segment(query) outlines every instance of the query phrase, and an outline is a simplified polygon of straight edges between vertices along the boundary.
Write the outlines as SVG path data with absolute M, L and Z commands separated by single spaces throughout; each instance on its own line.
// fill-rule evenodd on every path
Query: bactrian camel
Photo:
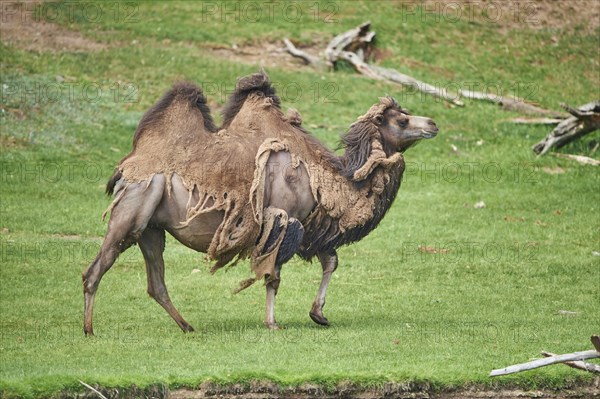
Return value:
M 260 279 L 264 279 L 266 286 L 266 313 L 264 323 L 268 328 L 278 328 L 274 314 L 274 303 L 280 280 L 280 267 L 295 254 L 307 260 L 317 257 L 322 266 L 322 279 L 309 315 L 318 324 L 329 325 L 323 313 L 328 284 L 338 265 L 337 248 L 362 239 L 377 226 L 396 198 L 405 166 L 403 153 L 421 139 L 434 137 L 439 129 L 430 118 L 411 115 L 391 97 L 384 97 L 353 123 L 342 139 L 343 155 L 339 156 L 324 146 L 302 127 L 300 115 L 292 109 L 284 116 L 274 89 L 265 73 L 261 72 L 240 79 L 224 110 L 222 128 L 216 128 L 201 89 L 190 83 L 175 84 L 143 117 L 134 135 L 132 152 L 119 163 L 107 186 L 107 192 L 114 195 L 106 235 L 98 255 L 83 273 L 84 307 L 84 333 L 93 335 L 92 318 L 94 298 L 101 279 L 122 252 L 138 243 L 146 264 L 148 293 L 165 309 L 183 331 L 194 331 L 171 302 L 164 280 L 163 252 L 165 245 L 165 230 L 189 248 L 208 254 L 216 263 L 211 272 L 249 256 L 254 277 L 241 283 L 239 291 Z

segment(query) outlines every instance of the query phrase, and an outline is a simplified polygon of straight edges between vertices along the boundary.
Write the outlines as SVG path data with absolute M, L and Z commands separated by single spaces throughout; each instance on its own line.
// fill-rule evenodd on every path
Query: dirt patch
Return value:
M 6 150 L 11 149 L 21 149 L 27 147 L 30 143 L 24 139 L 11 136 L 0 135 L 0 149 Z
M 286 52 L 285 47 L 282 42 L 265 42 L 249 44 L 226 46 L 206 46 L 202 49 L 212 56 L 235 62 L 239 62 L 254 65 L 259 65 L 268 68 L 274 67 L 288 69 L 299 69 L 304 65 L 302 61 L 291 56 Z M 312 49 L 304 49 L 309 52 L 313 51 Z M 318 53 L 315 50 L 314 54 Z
M 44 21 L 36 14 L 35 2 L 12 2 L 3 4 L 0 8 L 0 37 L 2 42 L 30 51 L 45 52 L 49 51 L 59 52 L 63 51 L 76 52 L 94 52 L 106 49 L 105 45 L 83 37 L 79 32 L 72 31 L 55 24 Z
M 536 0 L 532 1 L 518 0 L 506 0 L 502 1 L 494 0 L 465 1 L 449 0 L 422 0 L 414 2 L 423 6 L 423 16 L 433 20 L 432 13 L 436 13 L 442 18 L 450 22 L 459 20 L 487 24 L 495 24 L 503 31 L 527 28 L 536 30 L 543 29 L 553 29 L 571 32 L 578 28 L 586 34 L 592 34 L 600 25 L 600 2 L 596 0 Z
M 281 387 L 274 383 L 256 381 L 249 384 L 234 384 L 226 386 L 222 386 L 209 382 L 202 383 L 197 389 L 185 389 L 170 390 L 164 385 L 156 385 L 142 389 L 137 387 L 105 389 L 101 387 L 94 387 L 106 397 L 111 399 L 122 398 L 189 399 L 221 398 L 226 399 L 273 399 L 277 398 L 298 399 L 334 399 L 347 398 L 370 399 L 485 399 L 525 399 L 529 398 L 544 399 L 600 398 L 600 380 L 596 379 L 588 385 L 559 390 L 534 390 L 528 391 L 517 389 L 505 389 L 493 390 L 475 387 L 453 391 L 436 392 L 423 384 L 419 385 L 413 384 L 387 383 L 378 388 L 366 389 L 358 387 L 351 383 L 341 383 L 335 388 L 327 389 L 319 385 L 307 383 L 299 387 Z M 54 397 L 68 399 L 96 399 L 98 394 L 90 390 L 85 392 L 75 393 L 64 392 Z

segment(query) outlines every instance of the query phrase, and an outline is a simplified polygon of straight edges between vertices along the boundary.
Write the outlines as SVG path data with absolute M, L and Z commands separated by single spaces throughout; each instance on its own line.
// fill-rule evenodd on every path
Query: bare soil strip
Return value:
M 314 384 L 305 384 L 299 387 L 281 387 L 274 383 L 266 381 L 256 381 L 249 384 L 235 384 L 224 386 L 209 382 L 202 383 L 196 390 L 188 388 L 169 390 L 165 385 L 156 385 L 142 389 L 134 386 L 127 388 L 110 388 L 94 387 L 108 399 L 150 398 L 155 399 L 201 399 L 212 398 L 235 399 L 273 399 L 277 398 L 294 399 L 335 399 L 346 398 L 369 399 L 386 399 L 390 398 L 409 399 L 503 399 L 527 398 L 546 399 L 600 398 L 600 377 L 587 384 L 580 384 L 567 389 L 553 390 L 548 389 L 532 390 L 525 390 L 514 388 L 509 388 L 494 390 L 480 386 L 474 386 L 458 390 L 448 391 L 436 391 L 426 384 L 394 383 L 387 383 L 377 388 L 362 388 L 350 382 L 338 384 L 335 388 L 330 389 Z M 66 392 L 53 396 L 53 398 L 72 399 L 98 399 L 98 394 L 89 390 L 81 393 Z

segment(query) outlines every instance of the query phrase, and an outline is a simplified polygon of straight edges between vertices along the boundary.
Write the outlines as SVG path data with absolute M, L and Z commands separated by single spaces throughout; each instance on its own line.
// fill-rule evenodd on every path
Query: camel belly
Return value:
M 164 229 L 180 242 L 188 247 L 197 251 L 206 253 L 215 233 L 222 222 L 224 215 L 223 211 L 215 210 L 200 214 L 187 222 L 187 217 L 190 198 L 190 193 L 183 183 L 181 179 L 177 174 L 173 174 L 171 181 L 171 188 L 169 193 L 165 192 L 162 199 L 149 223 Z M 199 201 L 197 192 L 192 192 L 191 201 L 195 203 Z M 208 201 L 207 206 L 212 205 Z
M 164 227 L 172 236 L 186 246 L 199 252 L 206 253 L 216 231 L 223 220 L 224 212 L 220 211 L 214 211 L 197 217 L 184 227 L 178 226 L 173 224 Z

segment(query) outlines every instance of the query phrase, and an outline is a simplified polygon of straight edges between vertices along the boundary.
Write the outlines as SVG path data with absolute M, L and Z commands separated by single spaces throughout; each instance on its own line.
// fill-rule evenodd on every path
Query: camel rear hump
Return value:
M 134 135 L 133 144 L 134 148 L 140 139 L 150 131 L 163 130 L 159 133 L 166 135 L 175 133 L 177 129 L 185 131 L 194 130 L 203 130 L 207 132 L 216 132 L 217 128 L 214 123 L 212 116 L 205 97 L 201 88 L 190 82 L 178 82 L 158 100 L 143 116 L 139 123 Z

